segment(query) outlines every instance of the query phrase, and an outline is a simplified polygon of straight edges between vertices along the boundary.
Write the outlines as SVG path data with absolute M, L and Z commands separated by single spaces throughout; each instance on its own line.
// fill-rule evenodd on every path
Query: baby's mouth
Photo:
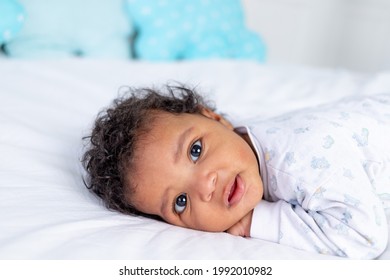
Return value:
M 236 177 L 232 186 L 230 190 L 230 192 L 228 198 L 228 202 L 230 205 L 230 202 L 236 190 L 237 186 L 237 177 Z
M 229 192 L 227 199 L 227 205 L 230 207 L 238 203 L 239 203 L 243 196 L 245 191 L 244 182 L 240 176 L 238 175 L 237 175 L 234 180 L 234 181 L 231 186 Z

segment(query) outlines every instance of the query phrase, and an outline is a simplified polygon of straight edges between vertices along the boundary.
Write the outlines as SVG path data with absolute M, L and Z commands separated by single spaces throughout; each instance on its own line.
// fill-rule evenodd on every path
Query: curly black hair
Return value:
M 81 160 L 84 168 L 87 172 L 87 176 L 84 180 L 86 186 L 103 200 L 107 208 L 131 215 L 139 215 L 161 220 L 160 217 L 140 212 L 125 198 L 135 191 L 128 176 L 136 165 L 135 153 L 137 144 L 141 137 L 146 134 L 152 127 L 155 115 L 152 111 L 158 110 L 174 114 L 187 113 L 200 113 L 203 107 L 214 111 L 214 107 L 205 102 L 202 96 L 197 93 L 194 88 L 190 88 L 183 85 L 167 85 L 159 89 L 151 88 L 129 88 L 127 92 L 113 101 L 111 106 L 101 111 L 96 118 L 91 134 L 83 138 L 86 142 L 86 149 Z

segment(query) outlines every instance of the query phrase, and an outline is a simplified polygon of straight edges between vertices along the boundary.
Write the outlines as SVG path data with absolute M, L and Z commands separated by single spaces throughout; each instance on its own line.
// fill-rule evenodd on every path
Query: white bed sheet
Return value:
M 98 111 L 117 96 L 118 88 L 123 85 L 138 86 L 158 85 L 170 81 L 178 81 L 196 85 L 216 101 L 219 110 L 227 113 L 231 119 L 245 118 L 256 115 L 269 116 L 292 110 L 335 100 L 345 96 L 359 94 L 371 94 L 390 91 L 390 72 L 366 75 L 337 70 L 314 69 L 292 66 L 265 66 L 253 62 L 220 60 L 167 63 L 154 63 L 127 61 L 72 59 L 59 61 L 33 61 L 0 59 L 0 259 L 313 259 L 338 258 L 305 252 L 259 240 L 236 237 L 223 233 L 208 233 L 180 228 L 145 218 L 128 216 L 107 210 L 97 198 L 86 190 L 81 179 L 82 171 L 79 161 L 81 154 L 81 137 L 87 134 L 90 126 Z M 390 248 L 380 258 L 390 259 Z

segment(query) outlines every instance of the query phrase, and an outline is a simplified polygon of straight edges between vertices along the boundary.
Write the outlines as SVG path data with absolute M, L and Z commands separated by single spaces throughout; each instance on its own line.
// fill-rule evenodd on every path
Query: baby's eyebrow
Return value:
M 193 127 L 190 127 L 187 129 L 182 133 L 180 135 L 178 139 L 178 143 L 177 148 L 174 155 L 174 163 L 177 163 L 181 157 L 183 149 L 184 144 L 186 139 L 193 129 Z

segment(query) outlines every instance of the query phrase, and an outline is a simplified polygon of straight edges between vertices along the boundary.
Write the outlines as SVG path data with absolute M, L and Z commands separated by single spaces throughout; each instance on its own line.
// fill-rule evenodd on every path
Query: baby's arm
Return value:
M 290 246 L 303 250 L 352 258 L 375 258 L 381 254 L 387 245 L 388 231 L 386 217 L 379 198 L 373 193 L 369 186 L 354 188 L 353 184 L 357 183 L 336 176 L 326 184 L 319 188 L 313 193 L 306 193 L 300 203 L 281 200 L 275 202 L 261 201 L 254 210 L 249 236 Z M 349 193 L 342 192 L 347 189 L 351 189 Z

